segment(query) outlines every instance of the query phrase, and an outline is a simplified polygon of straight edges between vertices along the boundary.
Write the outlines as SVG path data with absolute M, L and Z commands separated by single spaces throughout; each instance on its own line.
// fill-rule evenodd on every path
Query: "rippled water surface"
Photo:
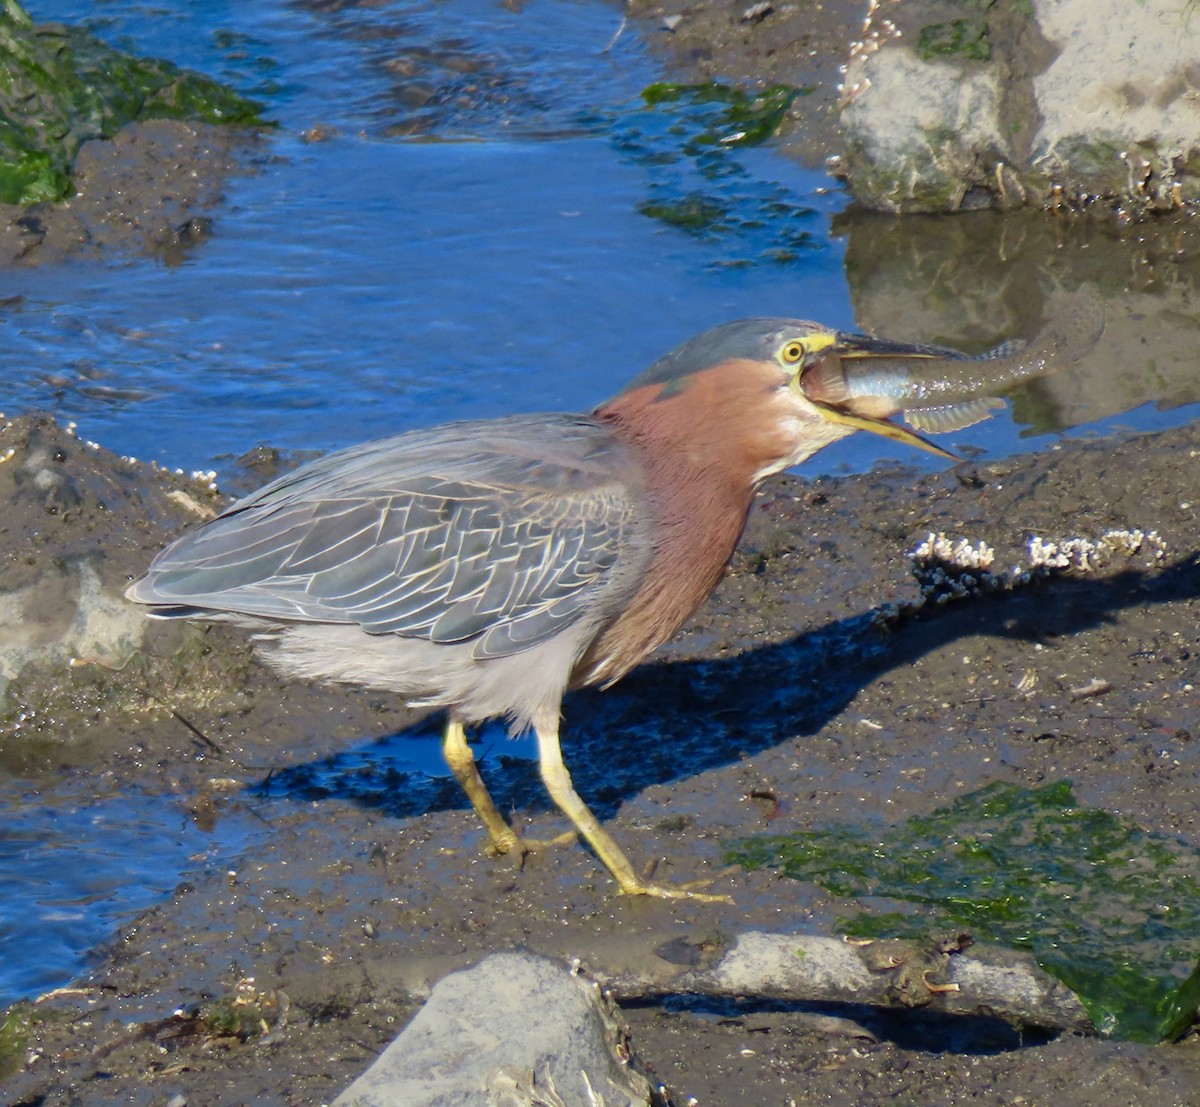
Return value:
M 762 228 L 735 228 L 705 237 L 663 224 L 637 210 L 666 189 L 684 193 L 699 172 L 638 92 L 660 75 L 632 32 L 604 52 L 620 24 L 618 10 L 604 3 L 536 0 L 517 13 L 489 0 L 451 0 L 313 13 L 298 5 L 177 5 L 163 13 L 113 4 L 45 3 L 34 10 L 39 18 L 84 19 L 109 37 L 227 78 L 265 101 L 281 127 L 259 174 L 231 182 L 212 240 L 171 269 L 155 263 L 82 264 L 17 274 L 8 282 L 25 300 L 9 322 L 0 399 L 4 409 L 48 408 L 79 422 L 82 433 L 123 453 L 195 469 L 259 444 L 322 449 L 439 421 L 515 411 L 591 407 L 670 345 L 711 323 L 741 314 L 784 313 L 846 320 L 849 311 L 839 249 L 825 233 L 837 196 L 813 194 L 829 183 L 823 175 L 781 162 L 750 173 L 730 158 L 725 192 L 751 187 L 750 204 L 774 197 L 797 209 L 791 219 L 810 239 L 786 265 L 769 260 Z M 329 141 L 305 143 L 297 135 L 317 124 L 337 132 Z M 406 106 L 432 90 L 438 103 Z
M 132 794 L 98 803 L 80 804 L 59 796 L 40 805 L 13 783 L 0 787 L 4 816 L 0 831 L 0 983 L 0 1008 L 21 997 L 41 994 L 66 983 L 84 970 L 93 951 L 136 913 L 175 889 L 182 871 L 194 871 L 234 855 L 266 827 L 244 816 L 222 820 L 219 835 L 202 831 L 177 802 Z

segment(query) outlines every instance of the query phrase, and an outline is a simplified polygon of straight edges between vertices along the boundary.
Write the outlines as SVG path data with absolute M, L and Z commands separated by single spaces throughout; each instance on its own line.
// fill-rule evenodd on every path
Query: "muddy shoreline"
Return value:
M 622 900 L 598 863 L 577 845 L 530 857 L 522 868 L 486 855 L 475 817 L 448 779 L 410 788 L 384 757 L 329 758 L 420 724 L 422 716 L 385 696 L 354 690 L 286 687 L 255 661 L 238 632 L 157 626 L 128 662 L 27 675 L 13 691 L 23 707 L 4 733 L 5 769 L 26 784 L 29 804 L 169 796 L 183 819 L 209 833 L 240 820 L 260 829 L 244 854 L 201 866 L 165 900 L 117 933 L 78 985 L 35 1003 L 19 1069 L 0 1082 L 0 1098 L 15 1104 L 311 1104 L 328 1101 L 368 1065 L 417 1008 L 411 984 L 516 944 L 610 968 L 672 939 L 700 942 L 752 928 L 833 933 L 847 906 L 812 885 L 724 867 L 721 842 L 741 835 L 854 821 L 882 827 L 999 780 L 1030 785 L 1069 778 L 1081 801 L 1200 847 L 1200 570 L 1196 558 L 1200 425 L 1157 434 L 1064 443 L 1042 454 L 920 476 L 899 466 L 853 478 L 771 481 L 756 504 L 744 542 L 716 596 L 661 654 L 608 692 L 578 692 L 565 703 L 564 752 L 580 791 L 636 860 L 654 861 L 665 880 L 710 876 L 734 906 Z M 1000 1026 L 860 1009 L 817 1010 L 750 1002 L 716 1008 L 682 1001 L 625 1008 L 638 1059 L 679 1105 L 940 1104 L 1179 1105 L 1198 1103 L 1200 1037 L 1156 1048 L 1075 1036 L 1037 1042 Z M 191 481 L 119 460 L 46 423 L 18 423 L 2 431 L 0 477 L 9 557 L 0 569 L 0 591 L 29 587 L 31 566 L 103 549 L 96 577 L 114 590 L 197 512 L 214 502 Z M 690 4 L 674 31 L 656 29 L 675 7 L 634 7 L 683 80 L 706 77 L 813 85 L 783 142 L 810 163 L 836 151 L 831 109 L 843 45 L 861 17 L 858 2 L 783 10 L 755 24 L 722 4 Z M 1164 550 L 892 622 L 871 615 L 919 596 L 907 554 L 932 531 L 990 543 L 1002 565 L 1020 560 L 1029 536 L 1095 538 L 1114 527 L 1158 532 Z M 496 799 L 536 838 L 562 829 L 528 761 L 496 757 L 489 763 Z M 268 1033 L 220 1032 L 210 1012 L 240 988 L 253 990 Z M 31 439 L 62 480 L 48 490 L 19 479 Z M 222 167 L 201 139 L 171 165 Z M 179 227 L 196 215 L 190 204 L 155 225 Z M 1103 696 L 1071 696 L 1094 679 L 1109 685 Z M 122 194 L 140 174 L 122 159 Z

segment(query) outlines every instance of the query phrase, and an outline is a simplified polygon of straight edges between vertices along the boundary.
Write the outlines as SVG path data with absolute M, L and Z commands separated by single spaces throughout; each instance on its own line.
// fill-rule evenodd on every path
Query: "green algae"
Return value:
M 32 1019 L 28 1007 L 22 1004 L 17 1004 L 7 1009 L 0 1017 L 0 1079 L 10 1076 L 21 1067 L 32 1023 Z
M 645 168 L 651 180 L 648 197 L 637 206 L 640 213 L 695 238 L 733 246 L 739 253 L 715 263 L 721 266 L 789 263 L 816 244 L 813 210 L 784 187 L 760 182 L 738 163 L 738 152 L 773 138 L 796 98 L 811 90 L 778 85 L 756 93 L 712 82 L 690 85 L 662 82 L 648 86 L 636 101 L 604 121 L 621 156 Z
M 27 204 L 60 200 L 72 193 L 71 170 L 79 146 L 90 139 L 111 137 L 123 126 L 136 120 L 167 119 L 251 126 L 263 125 L 260 106 L 205 76 L 179 68 L 163 60 L 138 58 L 114 49 L 84 30 L 57 24 L 36 24 L 15 0 L 0 0 L 0 203 Z
M 730 859 L 750 868 L 768 867 L 849 898 L 880 897 L 917 906 L 906 911 L 885 911 L 873 905 L 844 923 L 849 934 L 916 938 L 947 925 L 967 927 L 976 939 L 1028 950 L 1043 968 L 1063 981 L 1079 996 L 1098 1031 L 1108 1037 L 1147 1042 L 1176 1038 L 1193 1020 L 1200 1002 L 1200 853 L 1177 841 L 1141 829 L 1105 811 L 1080 806 L 1066 781 L 1032 790 L 998 782 L 925 816 L 914 817 L 880 835 L 850 826 L 731 842 Z
M 261 1036 L 265 1031 L 266 1026 L 263 1009 L 255 1003 L 246 1002 L 235 994 L 223 997 L 202 1007 L 198 1016 L 199 1023 L 210 1033 L 225 1037 L 231 1037 L 246 1041 Z
M 991 57 L 991 45 L 986 21 L 981 19 L 962 19 L 924 26 L 918 34 L 917 53 L 924 61 L 937 57 L 961 57 L 977 61 L 988 61 Z
M 961 58 L 983 62 L 989 61 L 993 52 L 987 15 L 993 9 L 1000 10 L 996 0 L 959 0 L 958 6 L 962 12 L 962 18 L 924 25 L 918 33 L 916 47 L 917 55 L 926 61 L 936 58 Z M 1032 18 L 1033 12 L 1027 0 L 1011 0 L 1002 7 L 1026 18 Z
M 656 108 L 672 105 L 689 114 L 695 126 L 690 127 L 685 148 L 695 154 L 710 146 L 736 147 L 757 145 L 774 136 L 793 101 L 802 92 L 798 87 L 775 85 L 753 95 L 741 89 L 713 82 L 690 85 L 659 81 L 643 89 L 642 98 L 649 107 Z

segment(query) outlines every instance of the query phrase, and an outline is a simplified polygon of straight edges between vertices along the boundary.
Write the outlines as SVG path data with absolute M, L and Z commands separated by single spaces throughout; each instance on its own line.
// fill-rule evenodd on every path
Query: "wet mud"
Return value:
M 124 255 L 156 257 L 169 264 L 179 262 L 188 250 L 205 242 L 212 232 L 213 212 L 222 199 L 222 183 L 232 175 L 251 172 L 261 142 L 251 130 L 169 120 L 155 120 L 126 126 L 111 141 L 95 140 L 83 144 L 75 161 L 74 194 L 62 203 L 42 203 L 28 207 L 0 204 L 0 265 L 49 264 L 69 258 Z
M 475 817 L 449 778 L 414 780 L 371 753 L 371 742 L 421 726 L 423 716 L 383 694 L 280 684 L 234 630 L 156 624 L 130 631 L 119 655 L 90 655 L 70 635 L 85 583 L 116 593 L 169 537 L 220 502 L 199 482 L 117 459 L 44 420 L 21 420 L 0 431 L 1 593 L 26 597 L 29 612 L 63 609 L 44 629 L 39 663 L 12 669 L 0 748 L 29 805 L 155 795 L 176 803 L 180 819 L 216 836 L 231 822 L 251 819 L 263 833 L 244 854 L 194 871 L 166 900 L 119 930 L 80 981 L 19 1010 L 29 1032 L 0 1084 L 0 1100 L 16 1104 L 319 1104 L 343 1089 L 403 1027 L 430 981 L 493 950 L 522 945 L 614 971 L 686 944 L 718 944 L 746 928 L 834 932 L 848 906 L 811 885 L 725 867 L 721 843 L 737 836 L 852 821 L 882 827 L 999 780 L 1031 785 L 1069 778 L 1081 801 L 1200 847 L 1195 797 L 1200 780 L 1200 425 L 1128 438 L 1066 442 L 1044 454 L 921 475 L 898 466 L 858 477 L 771 480 L 754 507 L 745 539 L 716 595 L 669 646 L 611 690 L 574 693 L 565 703 L 564 752 L 580 792 L 628 850 L 666 880 L 708 879 L 733 905 L 623 899 L 594 858 L 576 844 L 513 861 L 489 856 Z M 1040 1040 L 1003 1025 L 916 1013 L 744 1003 L 717 1007 L 680 999 L 624 1008 L 640 1062 L 677 1105 L 938 1104 L 1180 1105 L 1200 1103 L 1200 1037 L 1157 1048 L 1076 1036 Z M 836 67 L 861 15 L 859 4 L 813 5 L 743 21 L 740 9 L 700 3 L 654 34 L 685 80 L 694 75 L 812 84 L 796 152 L 811 158 L 829 152 Z M 1162 545 L 996 594 L 894 613 L 921 598 L 908 553 L 933 531 L 995 546 L 1000 566 L 1022 560 L 1029 537 L 1095 539 L 1115 529 L 1155 531 Z M 80 231 L 68 215 L 10 213 L 2 254 L 28 262 L 96 246 L 114 220 L 99 215 Z M 496 749 L 486 763 L 497 800 L 530 837 L 551 838 L 562 829 L 531 764 Z M 142 220 L 132 249 L 151 248 L 219 197 L 220 173 L 203 177 L 207 191 Z M 122 184 L 101 207 L 117 212 L 116 194 L 147 212 L 168 192 L 125 159 Z M 209 170 L 230 164 L 200 132 L 162 164 Z M 648 26 L 680 11 L 635 5 Z
M 111 794 L 172 796 L 182 818 L 219 835 L 223 820 L 254 818 L 264 833 L 244 855 L 193 874 L 164 902 L 121 930 L 78 986 L 32 1005 L 22 1068 L 0 1085 L 10 1103 L 222 1103 L 295 1104 L 328 1101 L 397 1033 L 431 980 L 492 950 L 521 945 L 618 972 L 684 943 L 714 943 L 748 928 L 834 932 L 845 905 L 810 885 L 724 867 L 721 842 L 742 835 L 851 821 L 882 827 L 1000 779 L 1028 785 L 1069 778 L 1080 798 L 1153 830 L 1200 844 L 1194 797 L 1200 781 L 1200 566 L 1196 554 L 1200 426 L 1153 435 L 1066 444 L 1043 455 L 920 476 L 900 468 L 851 478 L 770 481 L 754 508 L 745 540 L 717 594 L 671 646 L 612 690 L 575 693 L 565 703 L 564 749 L 579 788 L 629 850 L 667 879 L 710 878 L 732 906 L 623 899 L 585 848 L 567 845 L 514 862 L 489 856 L 473 814 L 448 780 L 413 791 L 381 761 L 327 759 L 350 744 L 403 731 L 419 715 L 370 692 L 283 686 L 253 660 L 236 632 L 191 630 L 201 642 L 180 642 L 175 624 L 155 624 L 125 666 L 73 668 L 53 705 L 8 727 L 5 748 L 37 750 L 22 770 L 35 802 Z M 1200 1085 L 1200 1038 L 1152 1048 L 1077 1036 L 1041 1041 L 994 1023 L 857 1009 L 694 1004 L 627 1005 L 625 1013 L 642 1062 L 680 1104 L 929 1103 L 1191 1104 Z M 27 419 L 14 424 L 9 471 L 19 474 L 29 436 L 60 458 L 64 488 L 98 490 L 67 512 L 19 521 L 69 548 L 71 541 L 112 551 L 114 585 L 195 510 L 166 494 L 191 480 L 135 466 Z M 897 618 L 892 605 L 920 604 L 908 553 L 933 531 L 995 546 L 999 566 L 1023 561 L 1028 538 L 1096 537 L 1113 529 L 1156 531 L 1158 542 L 1087 572 L 1075 570 L 990 596 L 929 605 Z M 562 828 L 527 760 L 490 759 L 500 803 L 532 837 L 551 838 Z M 0 574 L 5 589 L 28 570 L 9 560 Z M 1102 696 L 1077 693 L 1097 679 L 1108 686 Z M 33 503 L 18 483 L 5 500 Z M 97 683 L 121 690 L 98 700 Z

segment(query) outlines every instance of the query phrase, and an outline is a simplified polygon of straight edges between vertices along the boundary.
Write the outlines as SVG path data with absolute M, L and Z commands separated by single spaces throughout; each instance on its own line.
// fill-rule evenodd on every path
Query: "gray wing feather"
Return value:
M 442 643 L 474 641 L 476 656 L 507 656 L 550 638 L 582 616 L 603 591 L 639 517 L 635 493 L 641 472 L 628 452 L 603 426 L 579 417 L 540 416 L 451 426 L 372 443 L 323 458 L 270 484 L 165 549 L 129 593 L 132 599 L 160 607 L 160 613 L 231 613 L 265 620 L 353 623 L 373 634 L 395 634 Z

